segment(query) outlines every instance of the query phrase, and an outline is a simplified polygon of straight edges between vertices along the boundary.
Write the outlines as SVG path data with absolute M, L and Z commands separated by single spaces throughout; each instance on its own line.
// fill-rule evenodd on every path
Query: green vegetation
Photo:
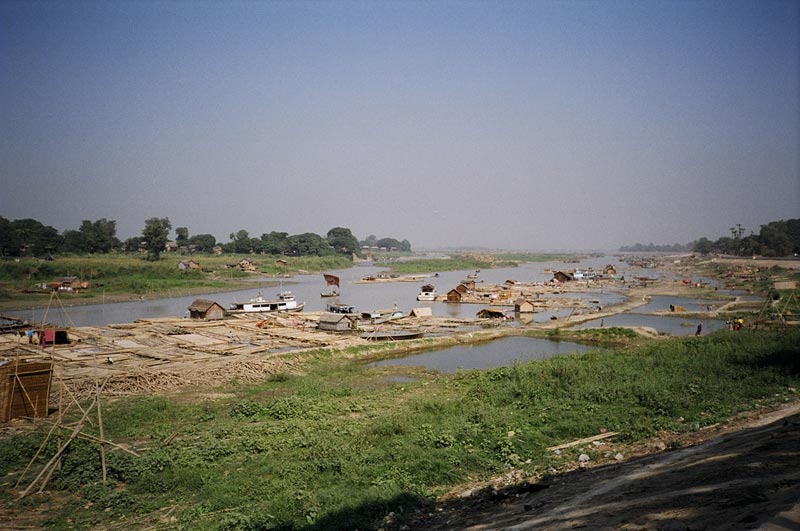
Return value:
M 245 258 L 255 262 L 260 273 L 268 275 L 278 275 L 301 272 L 319 272 L 332 269 L 346 268 L 352 265 L 350 259 L 341 255 L 318 257 L 253 256 L 221 255 L 184 256 L 173 253 L 162 255 L 159 261 L 146 260 L 140 255 L 121 254 L 64 256 L 48 261 L 26 258 L 11 260 L 0 260 L 0 303 L 8 307 L 18 304 L 46 303 L 50 295 L 48 290 L 30 292 L 38 284 L 50 282 L 55 278 L 73 276 L 89 284 L 89 289 L 59 295 L 63 300 L 71 302 L 93 302 L 102 297 L 109 299 L 137 296 L 171 296 L 236 289 L 246 285 L 252 287 L 252 274 L 225 266 Z M 179 262 L 189 259 L 199 262 L 201 269 L 178 269 Z
M 388 512 L 395 511 L 400 522 L 428 500 L 463 485 L 500 475 L 514 468 L 535 477 L 574 462 L 581 451 L 597 458 L 599 450 L 580 448 L 564 450 L 559 458 L 546 447 L 593 435 L 604 429 L 621 433 L 617 440 L 633 442 L 662 431 L 687 432 L 724 420 L 742 411 L 795 399 L 800 380 L 800 331 L 774 331 L 720 332 L 703 337 L 656 341 L 627 350 L 597 350 L 581 355 L 563 356 L 491 370 L 442 375 L 408 367 L 370 367 L 350 360 L 364 356 L 361 349 L 350 349 L 346 360 L 339 354 L 321 349 L 307 354 L 306 372 L 301 376 L 282 374 L 254 385 L 233 385 L 214 390 L 218 399 L 182 394 L 121 399 L 104 405 L 105 438 L 137 450 L 141 457 L 107 449 L 109 483 L 102 484 L 98 445 L 82 440 L 72 445 L 47 488 L 64 492 L 47 525 L 51 530 L 92 528 L 226 530 L 327 530 L 374 529 Z M 0 473 L 5 479 L 4 503 L 11 503 L 11 487 L 34 454 L 49 427 L 43 424 L 37 433 L 10 435 L 0 442 Z M 48 494 L 23 499 L 21 503 L 45 510 L 55 497 Z M 45 462 L 57 444 L 53 439 L 36 463 Z M 611 337 L 627 334 L 611 327 L 602 333 Z
M 145 220 L 141 236 L 132 237 L 122 241 L 116 237 L 116 221 L 103 218 L 96 221 L 84 220 L 78 230 L 69 229 L 60 234 L 56 229 L 33 219 L 9 220 L 0 215 L 0 257 L 30 257 L 47 258 L 56 254 L 73 253 L 106 254 L 113 252 L 123 252 L 136 253 L 145 249 L 148 259 L 156 260 L 166 251 L 172 224 L 168 217 L 156 217 Z M 229 254 L 243 254 L 301 256 L 320 256 L 339 255 L 349 257 L 356 255 L 363 258 L 361 243 L 346 227 L 334 227 L 323 237 L 313 233 L 290 235 L 285 232 L 272 231 L 253 238 L 247 230 L 241 229 L 229 235 L 230 241 L 219 245 L 222 251 Z M 188 227 L 175 227 L 175 243 L 179 251 L 191 253 L 212 253 L 218 244 L 215 237 L 210 234 L 199 234 L 190 236 Z M 407 240 L 399 241 L 393 238 L 378 239 L 372 234 L 363 244 L 383 248 L 388 251 L 399 250 L 405 252 L 411 252 L 411 244 Z

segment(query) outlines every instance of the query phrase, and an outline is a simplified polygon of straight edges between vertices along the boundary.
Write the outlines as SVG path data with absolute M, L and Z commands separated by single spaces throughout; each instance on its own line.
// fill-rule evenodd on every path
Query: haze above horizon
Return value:
M 145 218 L 169 217 L 173 227 L 188 227 L 190 235 L 211 233 L 221 242 L 242 228 L 253 237 L 272 231 L 325 234 L 332 227 L 348 227 L 359 240 L 371 235 L 409 240 L 414 248 L 461 247 L 532 250 L 612 249 L 636 243 L 670 244 L 726 236 L 737 222 L 756 234 L 763 223 L 800 216 L 800 3 L 793 1 L 653 1 L 566 2 L 536 1 L 343 2 L 133 2 L 0 2 L 0 122 L 4 133 L 0 145 L 0 215 L 9 219 L 34 218 L 61 231 L 78 228 L 82 220 L 115 219 L 120 239 L 141 235 Z

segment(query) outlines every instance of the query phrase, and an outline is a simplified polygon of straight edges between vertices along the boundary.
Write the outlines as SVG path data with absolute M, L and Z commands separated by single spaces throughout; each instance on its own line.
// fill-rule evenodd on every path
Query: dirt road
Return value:
M 749 417 L 705 432 L 690 434 L 681 439 L 644 445 L 639 452 L 656 452 L 617 463 L 577 469 L 564 475 L 537 483 L 526 483 L 499 489 L 487 488 L 479 493 L 446 502 L 422 516 L 411 526 L 410 530 L 523 530 L 552 531 L 569 529 L 683 531 L 756 529 L 761 531 L 800 530 L 800 402 L 769 414 Z M 684 446 L 676 450 L 661 450 L 679 444 Z

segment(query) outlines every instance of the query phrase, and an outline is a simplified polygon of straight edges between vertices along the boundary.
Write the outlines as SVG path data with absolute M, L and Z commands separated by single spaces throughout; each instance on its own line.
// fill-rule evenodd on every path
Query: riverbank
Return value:
M 640 307 L 655 295 L 697 297 L 714 292 L 675 280 L 657 280 L 640 287 L 619 287 L 625 301 L 601 309 L 528 324 L 502 319 L 408 317 L 391 322 L 391 328 L 424 331 L 423 339 L 370 343 L 359 335 L 318 330 L 319 312 L 262 316 L 245 315 L 214 321 L 183 319 L 149 319 L 127 324 L 69 329 L 71 344 L 40 349 L 18 336 L 0 336 L 0 356 L 46 357 L 55 362 L 54 404 L 66 404 L 61 430 L 66 434 L 77 419 L 71 403 L 88 403 L 102 384 L 103 414 L 108 453 L 110 484 L 101 484 L 97 443 L 88 438 L 76 443 L 43 495 L 26 498 L 26 513 L 42 515 L 24 525 L 61 529 L 182 527 L 203 530 L 305 526 L 310 530 L 415 526 L 445 529 L 470 525 L 475 513 L 456 514 L 468 505 L 496 499 L 495 492 L 519 493 L 514 488 L 592 467 L 580 458 L 584 453 L 592 464 L 618 463 L 640 454 L 640 448 L 688 444 L 693 433 L 709 432 L 739 411 L 764 409 L 797 398 L 797 330 L 757 331 L 676 339 L 639 329 L 633 334 L 615 329 L 572 330 L 573 325 Z M 582 356 L 568 356 L 488 370 L 445 375 L 419 367 L 368 367 L 366 362 L 433 348 L 487 341 L 510 335 L 530 335 L 590 342 L 603 348 Z M 51 425 L 45 420 L 33 424 L 17 421 L 4 430 L 0 442 L 0 471 L 7 479 L 0 497 L 0 514 L 15 523 L 13 485 Z M 616 434 L 598 446 L 589 443 L 554 453 L 547 448 L 608 432 Z M 796 467 L 796 456 L 789 454 L 782 467 Z M 583 282 L 568 289 L 590 289 Z M 136 459 L 118 447 L 137 452 Z M 241 498 L 244 490 L 258 496 Z M 191 507 L 206 506 L 201 515 Z M 427 518 L 428 512 L 448 518 Z

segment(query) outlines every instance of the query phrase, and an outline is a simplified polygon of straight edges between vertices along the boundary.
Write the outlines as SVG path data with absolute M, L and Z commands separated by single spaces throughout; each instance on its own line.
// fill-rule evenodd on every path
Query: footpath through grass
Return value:
M 98 445 L 79 439 L 71 446 L 45 493 L 14 502 L 11 488 L 43 440 L 46 426 L 36 433 L 8 437 L 0 442 L 0 473 L 4 479 L 2 504 L 20 504 L 28 509 L 48 507 L 57 488 L 68 495 L 47 521 L 50 529 L 108 529 L 259 530 L 364 530 L 377 528 L 385 515 L 394 510 L 400 522 L 432 499 L 456 488 L 515 470 L 529 477 L 544 474 L 570 460 L 570 449 L 558 461 L 546 447 L 597 434 L 603 429 L 618 432 L 620 440 L 634 442 L 663 430 L 683 432 L 720 422 L 739 412 L 795 399 L 800 381 L 800 332 L 723 331 L 703 337 L 657 341 L 629 350 L 599 350 L 489 370 L 444 375 L 407 367 L 369 367 L 356 361 L 359 350 L 343 353 L 312 352 L 305 375 L 280 375 L 255 385 L 233 385 L 205 394 L 128 398 L 103 405 L 105 438 L 137 450 L 141 457 L 107 449 L 109 482 L 102 484 Z M 52 438 L 33 469 L 54 455 L 57 442 Z

